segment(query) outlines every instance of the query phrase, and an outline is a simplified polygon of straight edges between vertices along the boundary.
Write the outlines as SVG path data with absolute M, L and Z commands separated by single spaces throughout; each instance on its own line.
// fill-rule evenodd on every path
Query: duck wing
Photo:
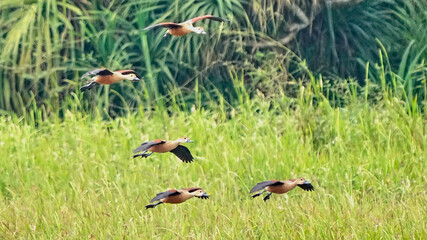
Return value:
M 142 152 L 142 151 L 146 151 L 153 146 L 165 143 L 165 141 L 164 140 L 160 140 L 158 139 L 156 140 L 142 143 L 139 147 L 134 150 L 133 153 Z
M 315 189 L 311 183 L 307 181 L 306 181 L 302 184 L 298 185 L 299 187 L 306 191 L 314 191 Z
M 176 28 L 180 28 L 183 26 L 181 25 L 176 23 L 170 22 L 164 22 L 166 23 L 161 23 L 152 25 L 145 28 L 142 30 L 148 30 L 158 27 L 168 28 L 171 29 Z
M 212 20 L 215 21 L 223 22 L 227 22 L 230 20 L 219 17 L 211 15 L 205 15 L 203 16 L 196 17 L 187 21 L 193 23 L 194 23 L 201 20 L 206 19 Z
M 96 69 L 89 71 L 85 73 L 81 76 L 81 79 L 87 77 L 87 76 L 96 75 L 101 76 L 114 75 L 112 74 L 114 73 L 109 70 L 105 68 L 99 68 L 101 69 Z
M 150 202 L 151 203 L 157 201 L 159 201 L 167 197 L 181 194 L 178 190 L 174 189 L 173 189 L 163 192 L 157 194 Z
M 268 186 L 276 186 L 283 185 L 284 183 L 283 181 L 271 180 L 267 180 L 269 181 L 265 181 L 258 183 L 252 188 L 250 192 L 251 193 L 257 192 L 267 187 Z
M 176 148 L 170 151 L 171 152 L 177 156 L 178 158 L 184 162 L 188 163 L 193 162 L 194 157 L 192 155 L 188 148 L 184 146 L 180 145 L 179 144 Z

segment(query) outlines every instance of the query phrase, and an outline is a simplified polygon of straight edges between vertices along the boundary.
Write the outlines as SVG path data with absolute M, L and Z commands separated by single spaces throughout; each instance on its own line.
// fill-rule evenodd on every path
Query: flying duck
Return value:
M 87 72 L 86 73 L 82 75 L 81 79 L 89 76 L 94 76 L 89 80 L 88 84 L 80 88 L 81 92 L 92 88 L 99 84 L 104 85 L 110 85 L 123 80 L 129 80 L 134 82 L 139 81 L 140 81 L 140 79 L 137 74 L 134 70 L 123 70 L 111 71 L 105 68 L 100 68 L 102 69 L 97 69 Z
M 150 203 L 157 202 L 153 204 L 145 205 L 146 209 L 153 208 L 163 203 L 178 204 L 184 202 L 189 199 L 195 197 L 204 199 L 208 199 L 209 195 L 201 188 L 195 187 L 191 187 L 193 188 L 185 188 L 177 190 L 175 189 L 171 189 L 164 192 L 158 193 L 150 202 Z
M 203 27 L 194 27 L 193 24 L 198 21 L 200 20 L 207 19 L 222 22 L 230 21 L 229 20 L 214 16 L 210 15 L 203 15 L 205 16 L 200 16 L 186 21 L 181 23 L 166 22 L 153 25 L 150 26 L 145 28 L 144 30 L 149 30 L 158 27 L 168 28 L 168 29 L 163 37 L 165 37 L 169 34 L 175 36 L 183 36 L 188 34 L 189 33 L 193 32 L 199 34 L 206 34 Z
M 162 140 L 156 140 L 142 143 L 139 147 L 134 150 L 133 153 L 137 153 L 133 156 L 134 158 L 139 157 L 145 157 L 145 158 L 149 156 L 153 153 L 163 153 L 170 152 L 176 155 L 182 161 L 187 163 L 192 162 L 194 158 L 188 148 L 179 144 L 184 143 L 189 143 L 193 142 L 188 137 L 183 137 L 174 141 Z M 151 153 L 146 153 L 147 151 L 151 151 Z M 143 152 L 139 153 L 138 152 Z
M 297 186 L 301 188 L 306 191 L 314 191 L 314 188 L 311 183 L 307 181 L 303 178 L 298 178 L 300 179 L 291 179 L 283 181 L 271 180 L 266 181 L 262 182 L 259 183 L 252 188 L 250 192 L 251 193 L 257 192 L 262 190 L 264 190 L 251 196 L 254 198 L 259 196 L 263 193 L 267 191 L 269 192 L 264 198 L 263 200 L 265 201 L 269 199 L 273 192 L 274 193 L 279 194 L 283 194 L 288 192 L 292 190 Z

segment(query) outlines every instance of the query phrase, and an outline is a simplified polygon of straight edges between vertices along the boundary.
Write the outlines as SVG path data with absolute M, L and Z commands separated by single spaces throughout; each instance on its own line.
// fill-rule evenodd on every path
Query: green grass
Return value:
M 97 239 L 174 239 L 178 238 L 213 239 L 330 239 L 334 238 L 345 239 L 423 239 L 427 237 L 426 157 L 427 138 L 425 132 L 425 117 L 416 112 L 409 115 L 397 100 L 382 100 L 372 107 L 358 100 L 344 108 L 332 108 L 326 100 L 322 100 L 314 107 L 300 99 L 294 102 L 285 98 L 273 102 L 257 98 L 249 101 L 243 100 L 240 106 L 227 111 L 220 106 L 215 110 L 198 109 L 187 113 L 179 111 L 169 115 L 162 111 L 141 112 L 107 121 L 87 116 L 79 112 L 67 111 L 61 119 L 52 116 L 37 124 L 14 117 L 2 117 L 0 121 L 0 162 L 2 170 L 0 177 L 0 238 L 43 239 L 84 239 L 93 237 Z M 196 157 L 195 163 L 184 164 L 171 154 L 154 154 L 147 159 L 132 159 L 132 151 L 143 141 L 157 138 L 174 139 L 183 136 L 189 136 L 196 143 L 186 144 Z M 249 189 L 258 182 L 269 179 L 286 179 L 300 176 L 310 180 L 316 188 L 316 192 L 305 192 L 298 188 L 285 195 L 275 195 L 265 204 L 261 198 L 251 199 Z M 146 211 L 144 207 L 155 194 L 166 189 L 201 186 L 212 196 L 209 200 L 192 199 L 181 205 L 162 205 Z

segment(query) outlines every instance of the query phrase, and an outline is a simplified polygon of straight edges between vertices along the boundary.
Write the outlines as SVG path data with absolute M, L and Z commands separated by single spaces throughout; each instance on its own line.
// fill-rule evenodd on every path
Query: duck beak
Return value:
M 189 139 L 188 138 L 187 143 L 193 143 L 193 141 Z
M 203 30 L 199 33 L 201 34 L 205 34 L 207 33 Z
M 308 181 L 306 181 L 302 184 L 312 184 Z
M 200 197 L 203 199 L 208 199 L 210 196 L 206 193 L 205 193 Z
M 137 82 L 141 80 L 137 77 L 134 77 L 132 80 L 132 82 Z

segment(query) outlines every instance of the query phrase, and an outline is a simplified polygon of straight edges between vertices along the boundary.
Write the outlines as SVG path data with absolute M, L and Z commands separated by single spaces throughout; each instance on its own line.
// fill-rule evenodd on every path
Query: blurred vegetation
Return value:
M 238 97 L 233 85 L 233 76 L 241 76 L 250 97 L 258 92 L 268 97 L 285 95 L 295 98 L 299 84 L 305 85 L 315 77 L 321 77 L 325 87 L 324 95 L 339 105 L 345 102 L 339 94 L 351 82 L 359 89 L 367 86 L 373 95 L 392 89 L 396 97 L 411 106 L 415 103 L 424 107 L 426 98 L 427 54 L 427 1 L 403 0 L 318 0 L 314 1 L 246 0 L 144 0 L 122 1 L 50 0 L 1 0 L 0 8 L 0 109 L 24 114 L 34 103 L 48 112 L 62 113 L 66 107 L 65 99 L 72 98 L 81 102 L 83 108 L 92 112 L 103 112 L 110 115 L 119 114 L 139 107 L 150 109 L 160 103 L 170 105 L 174 95 L 181 94 L 181 100 L 190 106 L 198 101 L 202 103 L 212 98 L 219 99 L 219 95 L 232 104 Z M 85 71 L 101 67 L 107 67 L 112 69 L 133 68 L 145 77 L 145 81 L 137 84 L 125 82 L 107 87 L 99 87 L 89 93 L 82 94 L 78 90 L 83 83 L 78 77 Z M 229 23 L 203 21 L 196 24 L 207 27 L 208 35 L 201 36 L 192 34 L 182 38 L 170 37 L 162 39 L 163 31 L 156 30 L 149 32 L 141 31 L 144 27 L 159 21 L 182 21 L 202 14 L 211 14 L 230 19 Z

